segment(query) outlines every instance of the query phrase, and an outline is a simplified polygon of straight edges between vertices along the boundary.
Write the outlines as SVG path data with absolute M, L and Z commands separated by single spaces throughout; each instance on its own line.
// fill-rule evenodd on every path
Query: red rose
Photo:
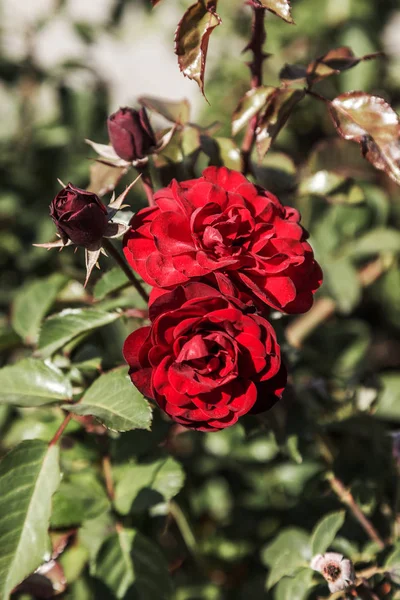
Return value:
M 101 240 L 106 230 L 108 222 L 107 209 L 102 203 L 96 194 L 76 187 L 69 183 L 64 189 L 60 191 L 50 204 L 50 214 L 64 243 L 70 239 L 73 243 L 84 247 L 89 248 Z
M 121 108 L 109 117 L 107 122 L 110 141 L 114 149 L 118 156 L 127 161 L 132 161 L 141 159 L 148 155 L 156 145 L 156 139 L 146 112 L 145 107 L 138 111 L 130 108 Z
M 286 371 L 281 363 L 280 350 L 273 328 L 267 320 L 256 314 L 246 314 L 245 307 L 240 300 L 225 296 L 215 289 L 203 283 L 194 282 L 177 288 L 158 297 L 150 306 L 151 326 L 143 327 L 130 334 L 125 342 L 123 351 L 125 359 L 130 366 L 130 376 L 132 381 L 144 395 L 154 400 L 171 418 L 187 427 L 203 431 L 219 430 L 234 424 L 240 416 L 250 412 L 261 412 L 270 409 L 280 397 L 286 382 Z
M 242 291 L 276 309 L 291 313 L 305 312 L 311 307 L 314 293 L 322 282 L 322 272 L 314 258 L 312 248 L 306 241 L 308 234 L 299 224 L 300 216 L 297 210 L 282 205 L 276 197 L 264 189 L 252 184 L 241 174 L 224 168 L 208 167 L 201 178 L 178 183 L 174 180 L 170 185 L 155 194 L 156 207 L 142 209 L 131 220 L 131 229 L 124 238 L 124 250 L 127 261 L 137 270 L 146 282 L 156 287 L 169 288 L 212 273 L 223 273 Z

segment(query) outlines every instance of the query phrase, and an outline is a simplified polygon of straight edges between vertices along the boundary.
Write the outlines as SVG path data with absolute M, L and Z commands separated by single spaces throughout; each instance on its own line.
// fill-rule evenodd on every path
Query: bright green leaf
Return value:
M 51 499 L 59 484 L 60 476 L 58 461 L 58 446 L 49 447 L 43 442 L 33 440 L 24 442 L 7 454 L 0 464 L 0 598 L 7 600 L 13 588 L 36 569 L 49 555 L 48 527 L 51 509 Z
M 44 317 L 53 304 L 58 294 L 68 281 L 68 278 L 61 274 L 56 273 L 47 278 L 36 280 L 20 288 L 14 300 L 12 307 L 12 325 L 15 330 L 28 344 L 35 343 L 37 339 L 41 322 Z
M 126 368 L 121 368 L 102 375 L 92 384 L 78 403 L 63 406 L 63 408 L 79 415 L 91 415 L 95 417 L 108 428 L 119 431 L 126 431 L 134 429 L 149 429 L 151 424 L 151 410 L 149 404 L 129 379 Z
M 88 308 L 79 308 L 75 309 L 66 309 L 59 313 L 48 318 L 44 323 L 40 332 L 39 343 L 39 351 L 42 356 L 49 356 L 64 346 L 69 342 L 79 335 L 89 332 L 113 322 L 121 316 L 117 313 L 108 313 L 104 311 Z
M 323 554 L 329 547 L 333 541 L 337 533 L 344 523 L 345 517 L 345 511 L 341 510 L 327 515 L 321 519 L 314 529 L 312 534 L 311 541 L 312 555 Z
M 385 419 L 396 422 L 400 422 L 400 372 L 384 373 L 380 378 L 381 390 L 378 399 L 375 414 L 378 418 Z
M 18 406 L 37 406 L 55 402 L 68 400 L 72 398 L 72 391 L 71 384 L 62 373 L 55 367 L 42 361 L 31 358 L 27 358 L 13 365 L 0 369 L 0 404 L 10 404 Z
M 267 581 L 267 589 L 276 584 L 282 577 L 293 574 L 299 567 L 308 566 L 311 557 L 310 538 L 306 532 L 297 528 L 288 528 L 281 533 L 269 544 L 262 550 L 262 560 L 270 569 Z
M 300 570 L 292 577 L 284 577 L 278 584 L 275 591 L 275 600 L 305 600 L 308 596 L 309 592 L 313 586 L 312 582 L 313 576 L 313 570 L 305 568 Z

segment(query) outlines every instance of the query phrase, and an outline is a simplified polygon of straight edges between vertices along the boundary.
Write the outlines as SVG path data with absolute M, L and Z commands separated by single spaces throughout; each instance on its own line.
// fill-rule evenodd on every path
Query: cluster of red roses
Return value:
M 132 332 L 124 343 L 124 356 L 130 367 L 131 380 L 145 396 L 152 399 L 173 419 L 184 426 L 204 431 L 218 430 L 234 424 L 242 414 L 266 411 L 280 398 L 286 383 L 286 374 L 275 332 L 267 317 L 271 309 L 293 314 L 307 311 L 322 280 L 321 269 L 315 260 L 297 210 L 283 206 L 275 196 L 250 182 L 241 173 L 224 168 L 208 167 L 200 178 L 179 183 L 175 180 L 155 194 L 155 206 L 141 210 L 133 217 L 123 242 L 124 253 L 127 261 L 152 288 L 148 313 L 152 324 Z M 145 113 L 122 109 L 109 118 L 110 139 L 116 153 L 126 160 L 140 160 L 156 142 Z

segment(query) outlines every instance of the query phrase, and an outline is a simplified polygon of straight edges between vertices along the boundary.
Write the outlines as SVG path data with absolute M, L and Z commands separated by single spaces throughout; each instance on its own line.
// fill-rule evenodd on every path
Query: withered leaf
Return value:
M 261 160 L 270 148 L 272 143 L 286 122 L 295 106 L 305 95 L 305 91 L 283 87 L 275 89 L 274 93 L 267 98 L 264 110 L 260 116 L 256 130 L 256 142 L 259 159 Z
M 345 139 L 360 143 L 363 156 L 377 169 L 385 171 L 396 183 L 400 185 L 400 126 L 399 117 L 393 109 L 383 98 L 358 91 L 341 94 L 329 104 L 329 110 L 334 124 L 339 134 Z
M 256 7 L 264 8 L 268 10 L 278 16 L 285 21 L 291 24 L 294 24 L 294 21 L 291 15 L 291 8 L 289 0 L 251 0 L 251 4 Z
M 382 56 L 381 52 L 374 53 L 365 55 L 361 57 L 356 57 L 351 49 L 347 46 L 343 46 L 329 51 L 329 52 L 313 61 L 306 67 L 299 65 L 292 65 L 286 64 L 280 72 L 280 77 L 282 81 L 301 82 L 307 82 L 309 86 L 323 79 L 354 67 L 363 61 L 370 60 Z
M 196 81 L 204 96 L 204 76 L 209 39 L 212 32 L 222 21 L 216 11 L 217 0 L 199 0 L 187 9 L 178 25 L 175 35 L 175 52 L 178 57 L 178 62 L 181 72 L 187 77 Z

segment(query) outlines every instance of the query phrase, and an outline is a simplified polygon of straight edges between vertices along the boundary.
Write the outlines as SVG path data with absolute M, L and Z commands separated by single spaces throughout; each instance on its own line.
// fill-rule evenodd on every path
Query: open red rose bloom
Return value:
M 124 356 L 130 367 L 131 380 L 145 396 L 153 399 L 172 419 L 188 427 L 204 431 L 214 431 L 234 424 L 240 416 L 250 412 L 261 412 L 267 410 L 281 397 L 286 381 L 286 372 L 281 362 L 280 350 L 274 330 L 269 322 L 257 314 L 246 314 L 246 307 L 240 300 L 225 296 L 217 290 L 205 284 L 196 282 L 181 286 L 158 297 L 150 307 L 151 326 L 140 328 L 129 335 L 124 345 Z
M 242 174 L 224 168 L 208 167 L 200 178 L 179 183 L 175 181 L 155 194 L 156 207 L 141 210 L 131 220 L 131 229 L 124 238 L 124 251 L 127 260 L 146 282 L 155 287 L 169 289 L 194 279 L 204 278 L 213 274 L 217 283 L 227 278 L 239 291 L 252 297 L 256 304 L 263 303 L 275 309 L 289 313 L 303 313 L 311 307 L 314 293 L 322 282 L 321 269 L 314 259 L 312 248 L 307 241 L 308 233 L 299 225 L 300 215 L 296 209 L 283 206 L 273 194 L 249 182 Z

